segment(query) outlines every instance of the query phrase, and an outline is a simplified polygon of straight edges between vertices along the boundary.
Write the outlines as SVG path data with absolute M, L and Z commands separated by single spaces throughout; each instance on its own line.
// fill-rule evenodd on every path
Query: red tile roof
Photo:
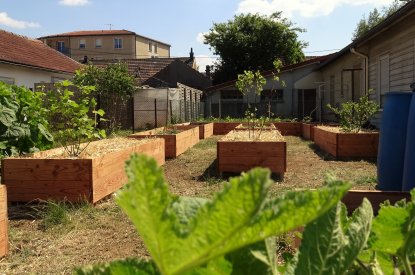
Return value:
M 0 31 L 0 62 L 33 67 L 45 70 L 69 73 L 73 73 L 80 68 L 81 64 L 53 49 L 38 40 L 32 39 L 1 30 Z
M 126 30 L 88 30 L 84 31 L 77 31 L 69 32 L 58 34 L 48 36 L 40 37 L 39 39 L 47 38 L 52 37 L 58 37 L 77 36 L 81 36 L 110 35 L 136 35 L 134 32 Z

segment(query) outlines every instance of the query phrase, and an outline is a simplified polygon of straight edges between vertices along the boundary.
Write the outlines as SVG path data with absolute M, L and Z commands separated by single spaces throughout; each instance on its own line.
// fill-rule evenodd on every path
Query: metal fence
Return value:
M 140 97 L 134 99 L 133 106 L 133 120 L 134 130 L 148 129 L 179 123 L 198 120 L 200 118 L 204 117 L 204 106 L 203 102 L 199 102 L 180 100 L 166 100 L 151 98 L 144 98 Z

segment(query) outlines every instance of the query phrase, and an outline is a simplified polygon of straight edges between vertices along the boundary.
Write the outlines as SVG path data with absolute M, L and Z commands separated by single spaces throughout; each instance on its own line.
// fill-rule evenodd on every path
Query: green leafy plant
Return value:
M 19 87 L 12 85 L 8 85 L 0 81 L 0 157 L 3 156 L 17 155 L 27 153 L 31 153 L 40 150 L 50 148 L 53 143 L 53 138 L 48 129 L 49 125 L 47 118 L 47 114 L 48 110 L 43 106 L 43 100 L 44 94 L 40 92 L 33 92 L 23 87 Z
M 55 84 L 55 90 L 48 93 L 50 113 L 50 118 L 53 122 L 51 128 L 55 136 L 56 141 L 60 143 L 68 155 L 72 157 L 78 157 L 87 147 L 92 139 L 98 139 L 106 137 L 105 130 L 100 130 L 96 128 L 97 122 L 101 120 L 105 112 L 100 109 L 95 111 L 96 101 L 91 95 L 94 90 L 94 86 L 74 86 L 70 81 L 64 81 Z M 76 87 L 78 91 L 76 94 L 69 89 L 70 86 Z M 94 115 L 95 119 L 91 119 L 90 115 Z
M 304 118 L 303 116 L 302 122 L 307 123 L 313 122 L 312 121 L 312 117 L 310 116 L 305 116 Z
M 267 192 L 271 184 L 269 170 L 257 168 L 236 178 L 232 178 L 212 200 L 174 196 L 170 194 L 162 171 L 153 159 L 143 155 L 134 155 L 126 166 L 129 181 L 125 188 L 117 195 L 117 201 L 132 221 L 143 240 L 152 258 L 150 262 L 128 260 L 79 270 L 77 274 L 122 274 L 128 270 L 140 270 L 141 274 L 209 274 L 213 273 L 230 274 L 232 270 L 240 269 L 244 262 L 239 259 L 253 256 L 252 263 L 258 263 L 263 268 L 275 271 L 273 257 L 274 251 L 266 239 L 292 230 L 313 220 L 333 207 L 348 189 L 350 185 L 335 181 L 329 183 L 327 187 L 314 191 L 290 192 L 280 198 L 267 198 Z
M 379 110 L 379 105 L 373 101 L 369 99 L 371 92 L 370 90 L 366 95 L 362 96 L 357 102 L 346 102 L 341 105 L 341 109 L 333 107 L 328 103 L 327 107 L 339 116 L 340 122 L 340 126 L 343 131 L 348 132 L 357 133 L 363 129 L 364 124 L 368 122 Z

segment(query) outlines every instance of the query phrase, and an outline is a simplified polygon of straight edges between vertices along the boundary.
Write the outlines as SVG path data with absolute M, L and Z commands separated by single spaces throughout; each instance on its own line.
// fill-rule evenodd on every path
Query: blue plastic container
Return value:
M 402 191 L 409 191 L 415 187 L 415 96 L 412 96 L 412 99 L 410 107 L 408 120 L 407 131 L 405 154 L 404 169 L 403 176 Z
M 382 117 L 380 131 L 380 135 L 377 166 L 378 182 L 377 189 L 384 191 L 402 191 L 402 186 L 404 163 L 406 142 L 409 111 L 412 97 L 412 93 L 404 92 L 390 92 L 385 95 L 385 100 Z

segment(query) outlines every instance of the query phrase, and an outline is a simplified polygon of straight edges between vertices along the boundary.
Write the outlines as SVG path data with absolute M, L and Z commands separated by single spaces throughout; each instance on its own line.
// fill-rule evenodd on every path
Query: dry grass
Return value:
M 10 222 L 10 253 L 7 257 L 0 260 L 0 274 L 70 274 L 74 267 L 129 257 L 148 257 L 148 253 L 131 223 L 115 203 L 111 197 L 99 203 L 94 207 L 86 205 L 69 205 L 65 210 L 68 216 L 67 221 L 60 224 L 45 226 L 38 209 L 39 205 L 33 205 L 29 207 L 11 206 L 9 210 Z M 324 175 L 328 172 L 333 172 L 340 178 L 356 182 L 354 188 L 373 188 L 376 181 L 376 164 L 366 160 L 357 160 L 337 161 L 315 148 L 311 142 L 306 142 L 296 137 L 285 137 L 287 142 L 287 164 L 288 170 L 282 180 L 274 176 L 275 182 L 271 189 L 271 195 L 277 195 L 288 190 L 299 190 L 311 188 L 318 188 L 324 184 Z M 168 160 L 163 168 L 171 191 L 178 195 L 209 197 L 223 186 L 224 180 L 218 177 L 216 171 L 216 143 L 221 137 L 215 136 L 201 142 L 176 159 Z

